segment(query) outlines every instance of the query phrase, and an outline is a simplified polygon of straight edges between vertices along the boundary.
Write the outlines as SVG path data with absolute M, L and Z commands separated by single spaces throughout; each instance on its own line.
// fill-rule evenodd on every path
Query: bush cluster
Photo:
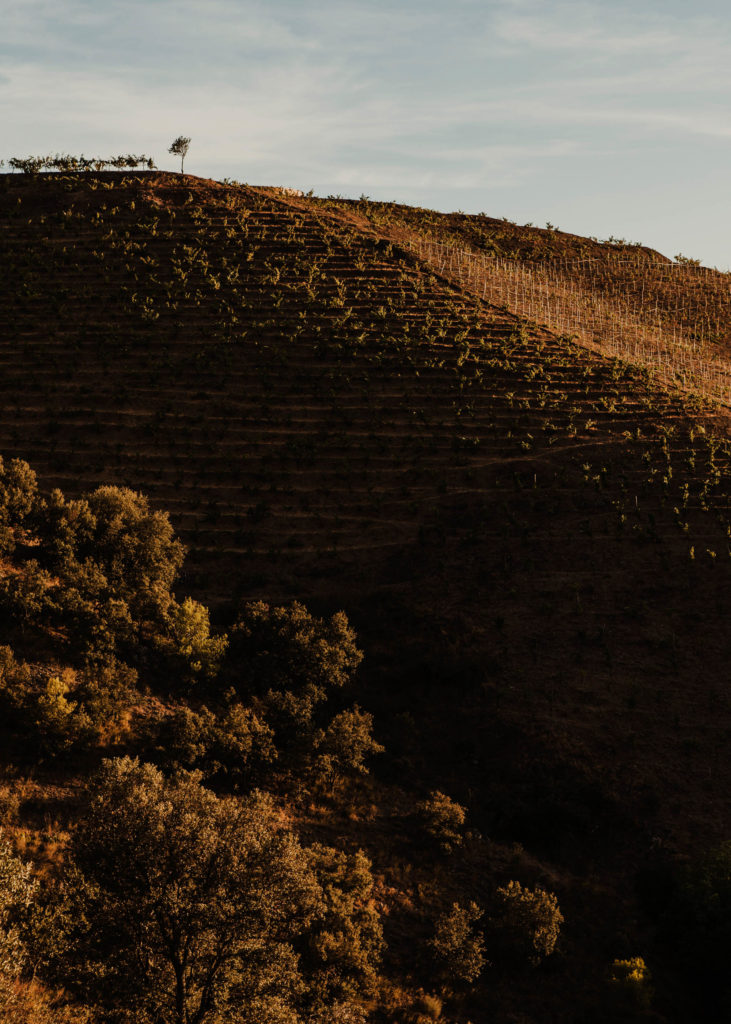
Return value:
M 53 156 L 30 156 L 25 158 L 11 157 L 8 161 L 8 166 L 27 174 L 33 174 L 48 170 L 67 172 L 88 171 L 101 171 L 108 167 L 120 170 L 137 168 L 141 166 L 151 170 L 155 169 L 155 164 L 152 158 L 145 155 L 128 154 L 103 158 L 99 157 L 88 158 L 83 155 L 77 156 L 66 154 L 57 154 Z

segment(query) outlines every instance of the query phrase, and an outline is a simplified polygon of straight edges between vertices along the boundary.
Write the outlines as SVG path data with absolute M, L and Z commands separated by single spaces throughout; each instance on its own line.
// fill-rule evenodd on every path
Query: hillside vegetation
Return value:
M 727 600 L 731 571 L 730 450 L 726 408 L 710 402 L 696 379 L 673 389 L 644 362 L 628 362 L 553 331 L 424 255 L 418 239 L 533 262 L 589 258 L 612 269 L 621 246 L 496 221 L 379 204 L 285 196 L 277 191 L 160 173 L 0 175 L 0 454 L 0 636 L 6 860 L 16 891 L 0 930 L 25 950 L 1 961 L 6 1020 L 90 1020 L 410 1022 L 724 1020 L 730 996 L 724 968 L 729 904 L 729 727 Z M 159 871 L 156 849 L 170 841 L 170 887 L 189 861 L 197 911 L 183 905 L 196 956 L 183 968 L 139 873 Z M 214 907 L 230 909 L 231 944 L 218 972 Z M 190 852 L 191 826 L 220 870 L 214 883 Z M 234 901 L 232 887 L 258 863 L 262 887 Z M 725 355 L 723 306 L 703 342 Z M 235 863 L 223 854 L 229 828 L 244 852 Z M 631 246 L 636 265 L 661 263 L 657 253 Z M 277 901 L 289 892 L 289 921 Z

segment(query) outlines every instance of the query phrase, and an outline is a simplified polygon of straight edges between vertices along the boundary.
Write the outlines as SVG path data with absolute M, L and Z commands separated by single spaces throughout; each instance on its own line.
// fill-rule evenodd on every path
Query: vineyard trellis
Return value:
M 407 245 L 436 271 L 491 304 L 509 308 L 513 313 L 623 360 L 650 368 L 660 380 L 704 395 L 724 404 L 731 404 L 731 361 L 717 350 L 731 328 L 731 275 L 695 265 L 648 260 L 644 253 L 634 258 L 529 261 L 483 255 L 422 237 L 411 238 Z

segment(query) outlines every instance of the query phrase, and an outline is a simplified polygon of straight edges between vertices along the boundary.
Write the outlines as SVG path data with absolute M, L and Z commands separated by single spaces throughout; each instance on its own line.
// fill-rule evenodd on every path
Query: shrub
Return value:
M 436 1021 L 441 1019 L 443 1007 L 443 1001 L 437 995 L 426 993 L 422 993 L 415 999 L 414 1006 L 414 1013 L 409 1015 L 409 1024 L 427 1024 L 427 1022 Z
M 47 989 L 35 979 L 27 980 L 0 974 L 0 1023 L 5 1024 L 93 1024 L 88 1010 L 82 1007 L 67 1005 L 63 992 L 54 992 Z
M 54 591 L 59 624 L 65 628 L 72 646 L 79 656 L 93 662 L 104 662 L 113 660 L 117 654 L 133 646 L 137 638 L 137 628 L 127 602 L 117 595 L 99 566 L 89 559 L 82 563 L 71 560 L 66 564 L 61 584 Z
M 36 475 L 25 461 L 13 458 L 7 466 L 0 455 L 0 554 L 12 552 L 18 532 L 23 531 L 38 499 Z
M 651 976 L 643 958 L 639 957 L 628 959 L 617 959 L 613 961 L 611 972 L 611 983 L 621 1002 L 646 1008 L 650 1006 L 652 998 Z
M 466 811 L 461 805 L 440 791 L 432 791 L 427 799 L 417 805 L 417 812 L 427 836 L 445 853 L 449 854 L 463 842 L 462 831 L 466 817 Z
M 0 833 L 0 975 L 11 978 L 17 977 L 26 965 L 28 956 L 23 936 L 23 927 L 29 915 L 38 886 L 31 878 L 30 865 L 24 863 L 15 856 L 7 840 Z
M 57 571 L 62 569 L 65 564 L 76 559 L 77 551 L 82 548 L 88 549 L 91 543 L 96 523 L 88 503 L 85 499 L 67 499 L 59 489 L 54 489 L 44 503 L 37 527 L 41 556 L 45 564 Z
M 356 637 L 343 612 L 336 613 L 328 620 L 315 618 L 298 601 L 289 606 L 271 606 L 262 601 L 246 605 L 232 633 L 232 653 L 236 670 L 242 685 L 248 689 L 275 695 L 278 703 L 283 709 L 298 707 L 303 712 L 325 698 L 331 690 L 345 686 L 362 660 L 362 652 L 356 647 Z
M 21 572 L 9 575 L 0 580 L 0 607 L 4 607 L 13 619 L 24 628 L 37 626 L 56 609 L 55 600 L 58 591 L 50 574 L 40 567 L 37 561 L 32 560 L 24 564 Z
M 376 971 L 384 944 L 380 918 L 373 901 L 373 879 L 370 860 L 359 850 L 350 854 L 317 843 L 307 851 L 310 865 L 322 889 L 309 938 L 313 986 L 322 1004 L 370 992 L 376 979 Z
M 89 665 L 79 673 L 77 687 L 74 695 L 85 712 L 98 740 L 114 732 L 119 725 L 136 692 L 137 672 L 124 663 L 111 659 L 107 663 L 98 665 Z
M 217 714 L 203 706 L 197 712 L 187 707 L 180 707 L 164 721 L 158 737 L 158 744 L 167 758 L 186 768 L 200 769 L 208 776 L 223 772 L 236 781 L 254 776 L 261 768 L 274 762 L 277 757 L 272 731 L 257 715 L 253 709 L 245 707 L 237 702 L 232 702 Z
M 531 889 L 511 880 L 507 885 L 497 890 L 494 913 L 491 918 L 491 924 L 494 929 L 497 949 L 508 957 L 525 960 L 535 965 L 553 952 L 560 933 L 560 927 L 564 919 L 559 909 L 557 897 L 540 887 Z
M 90 557 L 100 565 L 117 597 L 127 600 L 134 615 L 153 618 L 169 606 L 171 590 L 183 561 L 184 551 L 182 544 L 176 539 L 167 513 L 151 511 L 146 497 L 126 488 L 104 486 L 85 496 L 94 519 L 94 526 L 88 549 L 77 552 L 77 558 Z
M 485 966 L 484 941 L 481 935 L 475 933 L 474 925 L 482 916 L 482 911 L 473 901 L 465 908 L 455 901 L 449 911 L 441 915 L 437 920 L 434 934 L 429 943 L 433 959 L 443 978 L 450 984 L 469 984 L 477 979 Z
M 217 675 L 229 641 L 225 634 L 221 636 L 211 636 L 209 613 L 207 608 L 191 598 L 186 598 L 182 603 L 172 602 L 166 611 L 167 637 L 161 641 L 162 648 L 171 654 L 180 675 L 185 682 L 193 683 L 199 680 L 212 680 Z
M 35 717 L 35 724 L 42 748 L 47 753 L 56 754 L 66 751 L 80 742 L 88 742 L 94 733 L 91 722 L 77 701 L 69 699 L 70 686 L 67 680 L 58 675 L 51 675 L 43 689 L 36 697 L 32 711 Z
M 372 717 L 369 713 L 363 712 L 356 705 L 351 709 L 345 710 L 334 716 L 328 726 L 315 735 L 313 745 L 316 754 L 313 765 L 316 777 L 320 778 L 332 787 L 345 774 L 367 774 L 366 760 L 369 756 L 383 752 L 384 748 L 372 738 Z

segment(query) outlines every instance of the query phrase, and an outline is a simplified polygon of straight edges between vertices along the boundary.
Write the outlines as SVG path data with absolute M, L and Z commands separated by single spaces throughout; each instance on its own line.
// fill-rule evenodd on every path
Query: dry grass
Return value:
M 88 1010 L 82 1007 L 68 1005 L 67 998 L 62 990 L 50 990 L 35 980 L 22 980 L 0 975 L 0 1024 L 92 1024 L 93 1019 Z

